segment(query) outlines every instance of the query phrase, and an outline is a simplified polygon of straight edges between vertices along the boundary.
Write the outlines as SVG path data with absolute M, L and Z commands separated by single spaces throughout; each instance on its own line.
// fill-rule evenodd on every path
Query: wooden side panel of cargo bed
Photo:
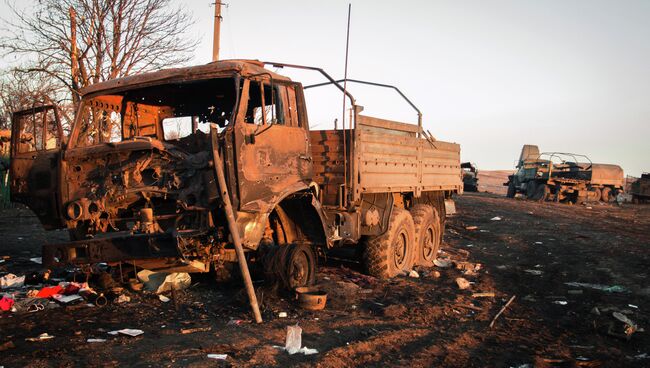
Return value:
M 418 129 L 416 125 L 402 123 L 358 115 L 355 138 L 356 177 L 354 178 L 355 196 L 364 193 L 397 192 L 410 192 L 419 193 L 423 191 L 440 190 L 459 190 L 462 185 L 460 163 L 460 145 L 437 141 L 432 144 L 425 140 L 416 136 Z

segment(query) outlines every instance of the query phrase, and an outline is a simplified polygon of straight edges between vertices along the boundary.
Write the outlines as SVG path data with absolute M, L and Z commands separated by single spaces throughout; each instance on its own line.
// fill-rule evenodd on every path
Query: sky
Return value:
M 228 4 L 223 7 L 220 59 L 256 59 L 322 67 L 336 79 L 343 78 L 348 3 L 352 3 L 348 77 L 395 85 L 423 112 L 423 125 L 439 140 L 461 143 L 461 160 L 475 162 L 481 170 L 512 169 L 523 144 L 537 144 L 541 151 L 556 151 L 586 154 L 595 162 L 620 164 L 628 175 L 638 176 L 650 167 L 650 0 L 607 1 L 603 0 L 503 0 L 423 1 L 345 0 L 313 1 L 285 0 L 265 1 L 221 0 Z M 349 89 L 368 115 L 415 123 L 418 116 L 394 91 L 350 85 Z M 173 0 L 173 4 L 193 13 L 195 21 L 189 36 L 202 39 L 192 64 L 202 64 L 211 61 L 212 46 L 213 8 L 209 0 Z M 332 87 L 306 91 L 310 124 L 315 129 L 332 129 L 334 119 L 342 116 L 342 95 Z M 313 73 L 302 73 L 283 69 L 277 71 L 307 85 L 325 80 Z M 1 4 L 0 11 L 7 18 L 6 4 Z

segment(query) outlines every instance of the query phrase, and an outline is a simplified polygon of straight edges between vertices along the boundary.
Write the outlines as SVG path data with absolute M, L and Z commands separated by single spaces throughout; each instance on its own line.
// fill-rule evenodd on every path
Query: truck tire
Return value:
M 533 181 L 531 181 L 526 184 L 526 195 L 527 199 L 534 200 L 536 200 L 536 197 L 538 190 L 537 191 L 538 186 L 537 182 Z
M 310 286 L 315 284 L 316 278 L 316 256 L 311 246 L 303 244 L 291 244 L 283 247 L 286 247 L 286 262 L 284 265 L 284 283 L 289 290 L 293 290 L 298 287 Z
M 543 183 L 538 183 L 535 190 L 534 199 L 540 202 L 542 202 L 546 201 L 550 194 L 550 190 L 549 186 Z
M 516 194 L 516 189 L 513 181 L 510 181 L 508 185 L 506 197 L 509 198 L 514 198 Z
M 415 225 L 415 239 L 416 245 L 415 260 L 415 264 L 423 266 L 432 266 L 434 261 L 437 257 L 441 242 L 441 223 L 439 215 L 436 209 L 432 205 L 418 204 L 413 207 L 410 211 Z
M 611 201 L 613 198 L 613 196 L 611 194 L 611 188 L 607 187 L 604 187 L 601 192 L 601 199 L 602 201 L 607 203 Z
M 367 239 L 364 255 L 364 260 L 367 271 L 371 275 L 380 278 L 391 278 L 401 273 L 402 271 L 411 269 L 414 261 L 415 244 L 415 226 L 411 214 L 406 210 L 399 208 L 394 208 L 391 215 L 388 226 L 388 230 L 383 234 L 379 236 L 372 236 Z

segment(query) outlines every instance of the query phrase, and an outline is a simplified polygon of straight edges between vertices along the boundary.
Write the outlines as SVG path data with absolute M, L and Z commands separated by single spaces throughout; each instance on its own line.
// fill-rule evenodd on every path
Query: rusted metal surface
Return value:
M 572 202 L 601 201 L 607 202 L 613 200 L 617 194 L 623 191 L 625 181 L 622 168 L 617 165 L 592 163 L 587 156 L 569 153 L 550 152 L 540 154 L 537 146 L 524 144 L 517 167 L 517 172 L 509 177 L 509 181 L 503 184 L 509 187 L 507 196 L 512 197 L 518 193 L 523 193 L 527 198 L 535 200 L 544 200 L 549 199 L 557 201 L 567 200 Z

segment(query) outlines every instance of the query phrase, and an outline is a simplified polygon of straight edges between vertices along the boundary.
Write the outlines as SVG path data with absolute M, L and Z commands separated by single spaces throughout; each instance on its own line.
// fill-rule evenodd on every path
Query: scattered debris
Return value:
M 637 305 L 629 304 L 628 303 L 628 307 L 635 308 L 633 309 L 638 309 L 639 307 Z
M 563 305 L 563 306 L 568 304 L 568 302 L 564 300 L 557 300 L 553 302 L 554 304 Z
M 207 354 L 207 358 L 210 359 L 222 360 L 226 360 L 228 356 L 227 354 Z
M 468 230 L 477 230 L 478 228 L 478 226 L 466 226 L 465 229 Z
M 15 301 L 11 298 L 7 296 L 3 296 L 1 300 L 0 298 L 0 310 L 3 311 L 10 311 L 15 303 Z
M 131 301 L 131 298 L 128 296 L 124 294 L 120 294 L 118 298 L 115 299 L 114 303 L 118 304 L 127 303 Z
M 35 258 L 30 258 L 29 260 L 34 263 L 38 264 L 42 264 L 42 257 L 33 257 Z
M 128 336 L 135 337 L 144 334 L 144 330 L 134 329 L 130 329 L 126 328 L 128 329 L 124 329 L 113 331 L 108 332 L 108 334 L 115 336 L 119 334 L 128 335 Z
M 96 338 L 88 338 L 87 341 L 87 343 L 101 343 L 106 342 L 106 339 Z
M 490 297 L 495 297 L 495 293 L 493 292 L 483 292 L 479 293 L 473 293 L 472 296 L 473 298 Z
M 39 290 L 39 291 L 36 295 L 36 297 L 41 298 L 49 298 L 57 294 L 59 294 L 63 291 L 63 287 L 59 285 L 54 286 L 46 287 L 45 287 Z
M 462 271 L 463 274 L 473 276 L 471 275 L 475 275 L 482 267 L 482 264 L 478 263 L 466 262 L 460 261 L 456 261 L 455 263 L 458 270 Z
M 164 295 L 160 294 L 161 295 L 158 295 L 159 300 L 164 303 L 166 303 L 172 300 L 168 297 Z
M 440 278 L 441 276 L 440 272 L 436 270 L 435 270 L 430 273 L 430 275 L 434 278 Z
M 628 339 L 632 336 L 631 335 L 638 331 L 642 331 L 643 330 L 639 328 L 636 323 L 623 314 L 618 312 L 613 312 L 612 315 L 615 318 L 619 321 L 624 323 L 625 325 L 625 331 L 624 329 L 625 334 Z
M 543 245 L 543 242 L 539 241 L 537 241 L 533 244 L 538 245 Z
M 302 328 L 297 325 L 293 326 L 287 326 L 287 333 L 285 343 L 285 349 L 290 356 L 296 353 L 300 350 L 302 342 L 301 340 Z
M 25 340 L 31 342 L 43 341 L 48 340 L 54 338 L 54 336 L 50 335 L 47 333 L 43 333 L 35 337 L 26 338 Z
M 15 348 L 15 343 L 14 345 L 13 341 L 9 341 L 2 344 L 0 344 L 0 352 L 2 352 L 11 349 Z
M 575 287 L 582 287 L 605 291 L 608 292 L 627 292 L 627 289 L 619 285 L 607 286 L 607 285 L 587 283 L 575 282 L 565 282 L 565 285 Z
M 144 283 L 145 290 L 149 291 L 153 291 L 158 294 L 172 290 L 183 290 L 190 286 L 191 282 L 191 276 L 187 273 L 173 273 L 155 272 L 148 270 L 143 270 L 138 272 L 137 276 L 140 281 Z
M 287 316 L 288 316 L 286 312 L 280 312 L 278 315 L 279 318 L 287 318 Z
M 24 285 L 25 280 L 25 276 L 21 276 L 19 277 L 14 274 L 10 273 L 0 278 L 0 289 L 16 288 L 23 287 Z
M 491 329 L 499 317 L 508 307 L 514 300 L 516 297 L 516 295 L 513 295 L 508 301 L 499 311 L 492 320 L 489 326 Z
M 491 221 L 501 221 L 502 219 L 501 217 L 497 216 L 496 216 L 492 218 L 491 217 Z
M 417 271 L 413 270 L 411 270 L 408 274 L 409 277 L 414 278 L 419 278 L 419 275 Z
M 433 262 L 436 267 L 445 268 L 447 268 L 451 266 L 452 265 L 452 261 L 448 259 L 437 259 L 433 261 Z
M 64 304 L 68 304 L 75 301 L 83 300 L 83 298 L 79 295 L 70 295 L 54 294 L 56 295 L 52 295 L 52 298 L 58 302 Z
M 211 331 L 211 327 L 196 327 L 198 328 L 181 329 L 180 332 L 182 334 L 190 334 L 198 332 L 206 332 Z
M 534 275 L 538 276 L 543 274 L 543 271 L 539 270 L 527 269 L 525 269 L 524 272 Z
M 467 280 L 465 278 L 459 277 L 455 279 L 455 281 L 460 289 L 463 290 L 469 288 L 471 285 L 471 283 Z

